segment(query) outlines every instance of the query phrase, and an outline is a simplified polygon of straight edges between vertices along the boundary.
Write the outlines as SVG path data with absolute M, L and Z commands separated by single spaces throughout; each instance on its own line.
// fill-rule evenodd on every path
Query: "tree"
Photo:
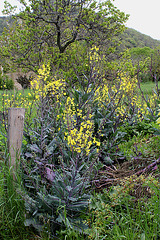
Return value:
M 100 3 L 94 0 L 30 0 L 26 3 L 24 0 L 20 0 L 24 10 L 15 16 L 15 24 L 0 38 L 1 52 L 2 56 L 9 59 L 18 67 L 22 67 L 37 71 L 37 70 L 46 57 L 56 62 L 66 50 L 76 42 L 81 42 L 91 45 L 105 46 L 105 50 L 107 54 L 112 50 L 117 42 L 114 37 L 121 33 L 125 28 L 124 24 L 128 18 L 128 15 L 120 11 L 112 4 L 110 0 Z
M 150 57 L 151 57 L 151 54 L 155 51 L 149 47 L 145 47 L 141 48 L 139 47 L 135 47 L 137 48 L 132 48 L 130 51 L 130 53 L 132 57 L 132 59 L 139 61 L 141 60 L 145 60 L 145 58 Z
M 151 57 L 151 64 L 150 69 L 152 77 L 152 81 L 156 81 L 154 82 L 160 81 L 160 47 L 156 47 L 158 48 L 154 49 L 154 51 Z

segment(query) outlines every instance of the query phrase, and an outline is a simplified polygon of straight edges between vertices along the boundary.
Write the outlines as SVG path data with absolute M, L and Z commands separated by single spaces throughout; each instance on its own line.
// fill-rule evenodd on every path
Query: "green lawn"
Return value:
M 3 107 L 3 94 L 8 95 L 8 99 L 21 99 L 19 98 L 24 97 L 24 99 L 27 98 L 31 100 L 32 98 L 32 96 L 29 96 L 28 93 L 32 91 L 30 89 L 27 89 L 23 90 L 4 90 L 6 91 L 0 90 L 0 111 L 2 111 Z M 6 96 L 5 99 L 7 98 Z
M 152 95 L 154 90 L 156 90 L 156 86 L 154 82 L 147 82 L 145 83 L 141 83 L 141 88 L 145 95 L 147 94 L 148 95 Z M 158 82 L 158 86 L 160 89 L 160 85 Z

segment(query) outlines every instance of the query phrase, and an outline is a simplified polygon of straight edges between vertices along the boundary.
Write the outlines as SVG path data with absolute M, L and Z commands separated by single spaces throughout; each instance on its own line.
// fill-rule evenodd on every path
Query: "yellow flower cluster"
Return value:
M 126 116 L 130 113 L 130 107 L 132 107 L 136 105 L 137 101 L 137 93 L 136 95 L 137 89 L 137 80 L 136 78 L 132 78 L 126 75 L 122 74 L 120 74 L 119 81 L 119 88 L 115 90 L 115 88 L 113 89 L 115 94 L 116 94 L 115 104 L 117 105 L 116 111 L 115 112 L 120 116 L 123 118 L 123 115 L 127 115 Z
M 131 94 L 131 95 L 133 94 L 135 89 L 137 86 L 138 81 L 137 80 L 134 76 L 134 78 L 132 78 L 129 76 L 126 75 L 128 74 L 120 74 L 120 78 L 119 76 L 120 82 L 120 86 L 119 91 L 122 91 L 126 93 L 124 94 Z
M 142 119 L 145 114 L 149 114 L 149 109 L 147 105 L 149 103 L 151 109 L 152 109 L 156 106 L 155 99 L 157 98 L 156 94 L 155 94 L 146 101 L 143 98 L 138 92 L 137 79 L 134 77 L 132 78 L 126 74 L 123 74 L 121 72 L 115 81 L 111 83 L 105 82 L 103 86 L 101 86 L 96 90 L 95 95 L 95 101 L 98 101 L 99 107 L 104 108 L 104 104 L 102 103 L 108 104 L 112 104 L 112 105 L 115 109 L 115 114 L 125 120 L 130 114 L 131 108 L 136 109 L 138 119 Z
M 89 54 L 90 56 L 90 61 L 97 62 L 100 60 L 100 55 L 98 53 L 99 49 L 100 48 L 95 46 L 93 47 L 92 47 Z
M 81 153 L 84 148 L 87 154 L 89 153 L 89 150 L 92 144 L 92 136 L 93 122 L 89 120 L 86 122 L 82 122 L 79 130 L 75 128 L 71 129 L 68 136 L 67 137 L 67 141 L 69 146 L 75 151 L 79 153 Z
M 111 83 L 113 84 L 105 82 L 103 86 L 101 86 L 96 90 L 95 95 L 95 101 L 98 101 L 99 105 L 99 107 L 104 107 L 103 103 L 107 104 L 106 105 L 110 103 L 115 107 L 115 113 L 120 116 L 123 116 L 130 109 L 127 109 L 127 105 L 124 103 L 128 102 L 125 100 L 130 97 L 131 99 L 132 97 L 132 103 L 130 104 L 135 104 L 137 100 L 137 95 L 136 97 L 135 91 L 137 87 L 137 81 L 135 78 L 131 78 L 126 75 L 122 75 L 115 81 Z
M 51 94 L 55 96 L 57 101 L 58 100 L 59 100 L 60 95 L 60 91 L 61 93 L 63 89 L 64 90 L 65 85 L 65 81 L 62 79 L 56 79 L 56 77 L 51 79 L 50 78 L 50 66 L 48 63 L 47 65 L 43 64 L 41 69 L 39 69 L 37 78 L 34 78 L 31 82 L 31 88 L 34 89 L 35 93 L 35 97 L 38 101 L 42 96 L 44 98 L 48 95 L 46 94 Z
M 106 102 L 106 100 L 109 101 L 109 88 L 107 84 L 104 85 L 99 87 L 98 87 L 96 91 L 95 92 L 95 101 L 97 101 L 99 106 L 102 107 L 102 102 Z
M 78 153 L 83 153 L 84 151 L 88 155 L 90 151 L 90 148 L 92 144 L 96 144 L 98 146 L 101 144 L 94 138 L 93 137 L 94 123 L 92 119 L 93 115 L 89 113 L 84 115 L 83 114 L 81 109 L 78 109 L 78 106 L 75 105 L 73 98 L 69 97 L 68 96 L 66 103 L 65 109 L 63 115 L 64 122 L 66 127 L 65 138 L 67 140 L 68 144 L 71 149 L 72 150 Z
M 159 124 L 160 126 L 160 103 L 159 105 L 158 115 L 157 124 Z

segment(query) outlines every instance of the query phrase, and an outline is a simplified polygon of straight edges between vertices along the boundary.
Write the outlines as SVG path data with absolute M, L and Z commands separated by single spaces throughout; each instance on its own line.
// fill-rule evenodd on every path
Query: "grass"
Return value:
M 139 177 L 135 176 L 124 180 L 120 184 L 112 188 L 109 192 L 105 190 L 101 193 L 96 194 L 92 199 L 90 210 L 90 214 L 87 219 L 91 227 L 88 231 L 91 239 L 100 240 L 105 239 L 110 240 L 114 239 L 115 240 L 125 239 L 130 240 L 158 240 L 160 236 L 160 205 L 159 201 L 160 195 L 160 190 L 159 192 L 160 184 L 157 180 L 150 176 L 148 177 L 141 176 Z
M 24 208 L 25 209 L 23 200 L 16 190 L 17 188 L 17 184 L 21 184 L 19 182 L 20 179 L 17 178 L 17 183 L 14 182 L 12 172 L 12 168 L 8 167 L 5 163 L 1 158 L 0 165 L 0 239 L 9 240 L 27 240 L 31 239 L 30 236 L 34 234 L 29 230 L 27 230 L 24 224 L 25 216 Z
M 2 111 L 3 107 L 3 95 L 4 93 L 7 97 L 4 99 L 11 99 L 15 100 L 18 99 L 20 100 L 22 96 L 24 99 L 28 98 L 26 99 L 32 100 L 33 98 L 33 97 L 28 95 L 31 91 L 30 89 L 26 89 L 24 90 L 4 90 L 6 91 L 0 90 L 0 111 Z
M 141 83 L 141 88 L 144 93 L 144 95 L 152 95 L 154 90 L 156 89 L 156 86 L 154 82 L 144 82 L 146 83 Z M 160 87 L 160 85 L 158 82 L 158 87 Z
M 148 240 L 157 239 L 160 233 L 160 228 L 159 230 L 160 225 L 160 221 L 159 216 L 160 208 L 156 203 L 159 199 L 159 195 L 156 195 L 157 200 L 151 204 L 153 205 L 151 206 L 146 206 L 145 202 L 142 202 L 145 207 L 146 208 L 142 211 L 141 207 L 133 209 L 130 209 L 130 206 L 128 206 L 127 201 L 123 207 L 127 208 L 125 212 L 123 208 L 121 210 L 119 222 L 115 225 L 113 230 L 114 234 L 113 235 L 113 239 L 126 239 L 131 240 L 144 239 Z M 121 237 L 124 236 L 123 238 Z
M 133 136 L 133 138 L 129 141 L 119 144 L 119 147 L 122 152 L 123 150 L 124 155 L 128 158 L 126 159 L 131 159 L 131 157 L 141 154 L 142 157 L 150 158 L 151 157 L 153 159 L 158 159 L 160 151 L 160 136 L 152 136 L 147 134 L 146 136 L 142 137 L 141 135 L 137 136 Z
M 117 213 L 117 220 L 118 220 L 113 229 L 113 238 L 111 239 L 129 239 L 134 240 L 141 239 L 152 240 L 158 239 L 158 236 L 160 236 L 160 206 L 159 202 L 160 194 L 159 190 L 160 184 L 159 186 L 152 183 L 153 179 L 149 181 L 148 181 L 146 185 L 151 190 L 149 191 L 153 191 L 151 196 L 149 197 L 142 197 L 144 198 L 138 200 L 135 204 L 132 205 L 128 196 L 126 198 L 124 202 L 120 207 L 120 211 L 118 212 Z M 138 185 L 137 187 L 141 188 L 141 192 L 143 190 L 142 186 Z M 136 191 L 134 188 L 132 191 Z M 147 189 L 146 187 L 146 191 L 147 193 Z M 146 180 L 144 181 L 147 181 L 147 177 Z M 121 237 L 124 236 L 126 237 Z

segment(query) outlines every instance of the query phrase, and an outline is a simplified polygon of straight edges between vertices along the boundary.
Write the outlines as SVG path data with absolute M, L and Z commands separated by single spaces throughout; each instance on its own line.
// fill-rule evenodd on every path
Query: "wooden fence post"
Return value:
M 18 160 L 20 156 L 20 154 L 22 143 L 23 131 L 24 125 L 24 121 L 25 109 L 23 108 L 9 108 L 8 111 L 8 149 L 10 156 L 10 163 L 12 167 L 13 165 L 13 169 L 16 169 L 16 159 Z

